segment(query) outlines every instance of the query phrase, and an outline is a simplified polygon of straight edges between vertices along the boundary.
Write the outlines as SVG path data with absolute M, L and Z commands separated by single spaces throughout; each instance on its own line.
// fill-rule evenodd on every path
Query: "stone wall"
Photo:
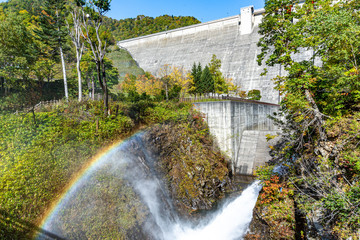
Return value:
M 252 102 L 224 101 L 217 101 L 215 102 L 203 102 L 194 104 L 196 109 L 205 114 L 205 119 L 209 125 L 210 131 L 216 138 L 221 149 L 224 153 L 228 155 L 232 162 L 232 168 L 235 173 L 241 174 L 252 175 L 256 167 L 262 165 L 270 159 L 269 151 L 270 151 L 269 145 L 274 144 L 273 142 L 266 142 L 266 134 L 276 135 L 278 129 L 274 126 L 273 121 L 267 117 L 278 111 L 278 105 L 272 104 L 264 104 Z

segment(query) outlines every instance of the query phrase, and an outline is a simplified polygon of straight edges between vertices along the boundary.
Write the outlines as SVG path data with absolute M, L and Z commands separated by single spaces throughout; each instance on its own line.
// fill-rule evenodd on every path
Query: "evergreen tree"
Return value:
M 201 95 L 203 92 L 203 84 L 201 83 L 202 67 L 200 63 L 201 62 L 199 62 L 196 68 L 196 76 L 194 77 L 194 81 L 196 78 L 196 83 L 195 85 L 196 89 L 196 93 Z
M 199 63 L 198 67 L 194 61 L 194 63 L 192 69 L 191 74 L 193 78 L 193 84 L 192 89 L 190 93 L 194 94 L 195 95 L 201 92 L 199 90 L 200 88 L 200 83 L 201 73 L 202 71 L 200 63 Z
M 63 50 L 63 46 L 66 40 L 67 32 L 65 21 L 65 16 L 66 0 L 44 0 L 43 7 L 39 18 L 39 22 L 40 30 L 35 31 L 37 34 L 44 43 L 50 47 L 51 51 L 47 53 L 53 58 L 57 59 L 59 53 L 60 57 L 62 66 L 64 85 L 65 93 L 65 98 L 68 99 L 68 91 L 65 62 Z
M 213 91 L 214 92 L 218 94 L 228 93 L 228 85 L 220 70 L 221 66 L 221 61 L 219 58 L 218 60 L 215 54 L 214 54 L 209 65 L 209 70 L 211 74 L 213 81 L 214 86 Z
M 205 66 L 205 67 L 202 72 L 200 80 L 201 86 L 201 92 L 205 94 L 206 93 L 211 93 L 214 88 L 213 79 L 212 77 L 208 66 Z

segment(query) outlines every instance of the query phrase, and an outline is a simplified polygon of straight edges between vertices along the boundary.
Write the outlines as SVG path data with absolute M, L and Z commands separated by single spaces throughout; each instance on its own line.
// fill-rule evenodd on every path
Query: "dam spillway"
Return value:
M 119 47 L 128 50 L 140 67 L 147 71 L 157 75 L 161 67 L 166 64 L 190 70 L 194 62 L 199 63 L 203 66 L 209 63 L 214 53 L 222 63 L 221 70 L 226 78 L 232 78 L 235 84 L 241 87 L 241 90 L 248 91 L 253 89 L 257 89 L 261 91 L 262 101 L 266 102 L 275 103 L 279 103 L 279 95 L 277 91 L 273 89 L 274 86 L 271 79 L 283 73 L 282 69 L 278 66 L 268 68 L 268 73 L 265 77 L 260 75 L 265 69 L 257 64 L 257 56 L 260 52 L 260 48 L 256 46 L 260 36 L 258 32 L 264 10 L 258 10 L 254 11 L 253 7 L 241 8 L 241 14 L 234 16 L 164 32 L 122 41 L 118 42 Z
M 263 103 L 255 101 L 241 102 L 243 101 L 215 101 L 213 102 L 198 102 L 194 104 L 195 109 L 203 113 L 205 120 L 208 124 L 211 134 L 215 136 L 218 144 L 220 148 L 230 159 L 232 169 L 234 174 L 249 175 L 253 175 L 256 168 L 263 165 L 271 159 L 270 152 L 270 146 L 275 144 L 277 138 L 267 141 L 265 136 L 270 135 L 274 136 L 278 135 L 279 130 L 272 120 L 268 117 L 279 110 L 279 106 L 275 104 Z

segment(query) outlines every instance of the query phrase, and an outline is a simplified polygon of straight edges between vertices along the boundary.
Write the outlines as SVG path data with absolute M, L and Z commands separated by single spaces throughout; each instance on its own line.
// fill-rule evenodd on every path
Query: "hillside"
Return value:
M 131 74 L 132 75 L 137 76 L 145 74 L 144 70 L 138 66 L 136 62 L 132 57 L 130 53 L 123 49 L 119 49 L 118 47 L 114 46 L 114 48 L 110 53 L 109 51 L 108 57 L 112 62 L 113 66 L 118 70 L 119 76 L 118 75 L 119 82 L 122 82 L 127 74 Z
M 143 15 L 139 15 L 135 18 L 128 18 L 119 20 L 107 17 L 105 17 L 104 21 L 105 25 L 111 32 L 116 41 L 138 37 L 168 30 L 174 29 L 191 25 L 201 23 L 199 20 L 194 17 L 190 16 L 180 16 L 166 15 L 155 17 L 155 18 Z M 14 12 L 15 11 L 25 10 L 33 15 L 38 15 L 41 8 L 44 4 L 44 0 L 10 0 L 7 2 L 0 3 L 0 6 L 6 11 Z
M 118 20 L 110 18 L 105 18 L 105 25 L 111 30 L 112 34 L 117 41 L 122 40 L 138 37 L 164 31 L 178 28 L 200 23 L 200 21 L 193 17 L 189 16 L 172 16 L 166 15 L 160 16 L 155 18 L 142 15 L 140 15 L 135 18 L 130 18 Z

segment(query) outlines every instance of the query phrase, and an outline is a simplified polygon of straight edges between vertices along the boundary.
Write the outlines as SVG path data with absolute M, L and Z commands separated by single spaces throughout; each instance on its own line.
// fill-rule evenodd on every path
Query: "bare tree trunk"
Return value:
M 4 96 L 7 96 L 7 91 L 6 80 L 4 77 Z
M 102 89 L 104 95 L 103 97 L 105 110 L 104 108 L 104 114 L 107 115 L 109 114 L 109 110 L 108 95 L 108 90 L 106 80 L 106 75 L 104 63 L 99 61 L 96 61 L 97 75 L 97 76 L 100 86 Z
M 170 100 L 169 99 L 168 94 L 168 85 L 166 82 L 165 86 L 166 90 L 166 101 Z
M 101 62 L 102 75 L 102 79 L 104 94 L 104 105 L 105 107 L 104 114 L 110 115 L 108 92 L 107 82 L 106 75 L 106 71 L 104 61 Z
M 4 92 L 4 81 L 3 77 L 0 77 L 1 85 L 1 94 L 5 93 Z
M 312 109 L 314 113 L 314 118 L 316 119 L 317 123 L 318 130 L 320 135 L 320 140 L 324 141 L 326 140 L 326 136 L 325 132 L 323 128 L 325 124 L 324 125 L 323 115 L 318 108 L 318 107 L 315 101 L 312 96 L 312 95 L 308 89 L 306 89 L 305 92 L 305 96 L 307 100 L 308 100 L 312 107 Z
M 80 66 L 81 56 L 79 59 L 79 54 L 78 50 L 76 50 L 77 58 L 77 66 L 78 82 L 78 101 L 81 102 L 82 100 L 82 84 L 81 71 Z
M 33 118 L 34 126 L 35 130 L 37 127 L 37 123 L 36 118 L 35 111 L 34 107 L 35 108 L 34 104 L 31 109 L 32 114 Z
M 95 100 L 94 96 L 95 94 L 95 85 L 94 78 L 92 75 L 91 79 L 92 89 L 92 100 Z
M 104 95 L 104 107 L 105 107 L 104 111 L 105 115 L 110 114 L 109 109 L 108 90 L 106 80 L 106 75 L 104 63 L 104 59 L 106 52 L 107 45 L 107 41 L 103 42 L 100 36 L 100 29 L 102 22 L 103 14 L 110 9 L 104 9 L 98 6 L 90 1 L 90 10 L 93 6 L 93 10 L 99 14 L 99 16 L 93 19 L 90 14 L 85 14 L 84 5 L 81 5 L 82 11 L 82 24 L 81 32 L 82 36 L 88 43 L 90 47 L 93 54 L 93 58 L 96 63 L 97 76 L 99 83 Z M 88 27 L 92 27 L 95 29 L 97 41 L 93 39 L 91 39 L 90 34 L 90 28 Z
M 70 37 L 75 47 L 76 51 L 77 66 L 78 82 L 78 101 L 81 102 L 82 100 L 82 81 L 81 77 L 80 60 L 81 62 L 84 46 L 84 44 L 81 37 L 81 9 L 77 7 L 74 7 L 73 11 L 71 13 L 73 21 L 72 26 L 71 28 L 70 25 L 68 21 L 66 21 L 69 34 Z
M 69 95 L 68 97 L 68 88 L 67 81 L 66 72 L 65 63 L 63 51 L 62 47 L 61 46 L 59 47 L 61 59 L 62 65 L 63 77 L 64 81 L 64 85 L 65 97 L 68 102 Z

